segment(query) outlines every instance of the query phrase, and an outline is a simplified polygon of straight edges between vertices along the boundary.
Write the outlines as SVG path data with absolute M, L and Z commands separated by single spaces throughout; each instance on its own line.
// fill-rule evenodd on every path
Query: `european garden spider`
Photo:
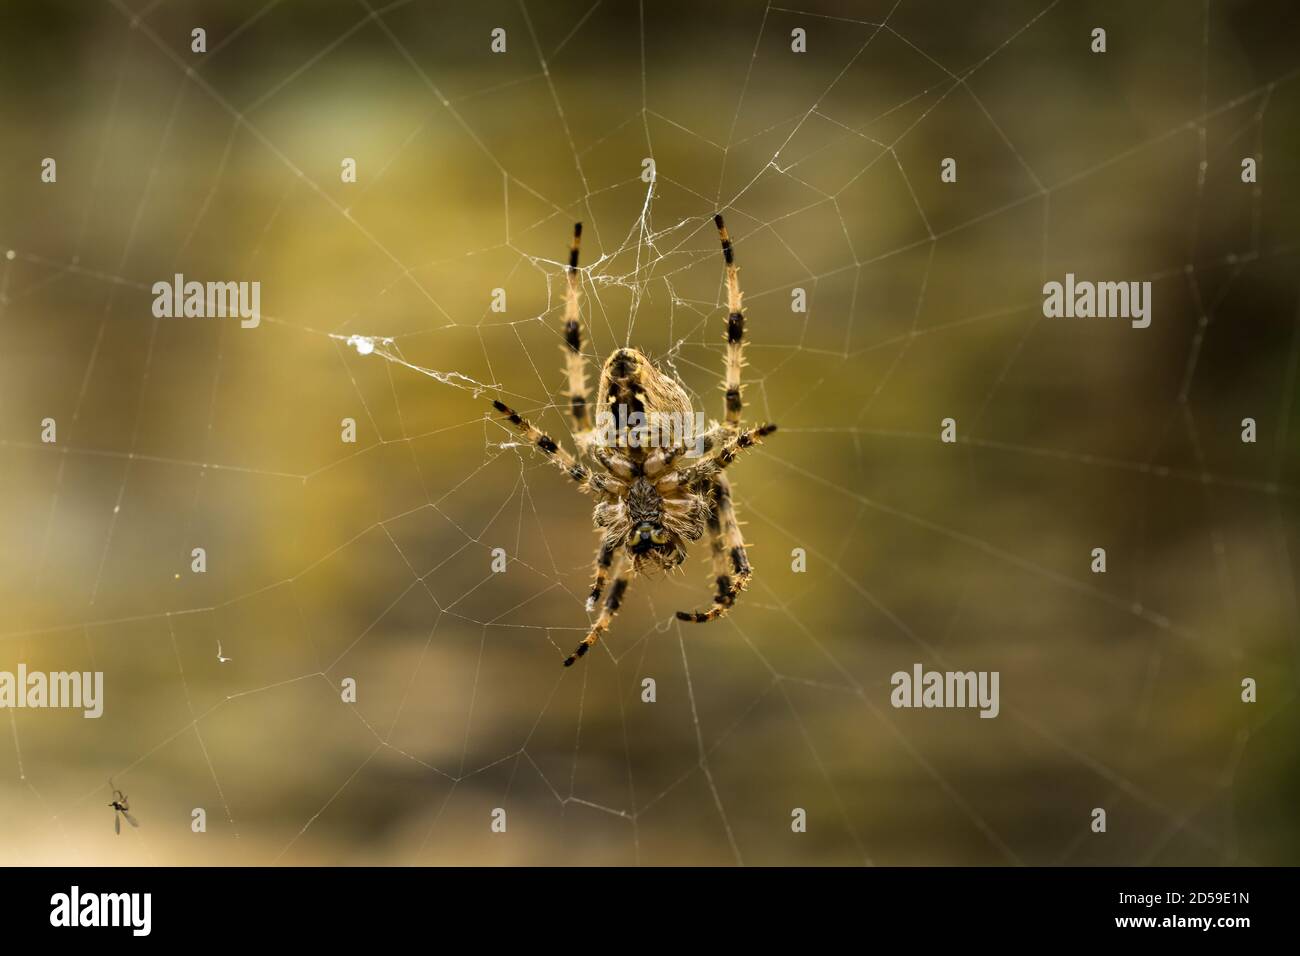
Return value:
M 773 423 L 742 430 L 741 370 L 743 365 L 744 323 L 737 266 L 722 215 L 715 216 L 726 267 L 728 306 L 725 364 L 725 417 L 722 423 L 714 422 L 698 442 L 661 443 L 647 448 L 636 428 L 623 425 L 611 446 L 593 426 L 588 397 L 579 302 L 578 256 L 582 225 L 575 225 L 567 273 L 564 328 L 569 407 L 579 454 L 588 454 L 602 467 L 603 473 L 581 465 L 575 456 L 499 399 L 492 404 L 517 431 L 576 483 L 580 491 L 595 496 L 594 524 L 602 533 L 586 610 L 593 611 L 604 593 L 604 603 L 588 634 L 563 664 L 567 667 L 584 655 L 610 626 L 634 574 L 677 568 L 687 556 L 687 543 L 710 531 L 715 597 L 708 611 L 676 612 L 679 620 L 706 623 L 728 612 L 752 575 L 725 471 L 740 454 L 777 429 Z M 597 421 L 627 420 L 613 411 L 618 404 L 650 421 L 669 414 L 691 419 L 690 399 L 682 385 L 634 348 L 619 348 L 608 357 L 601 370 L 596 401 Z

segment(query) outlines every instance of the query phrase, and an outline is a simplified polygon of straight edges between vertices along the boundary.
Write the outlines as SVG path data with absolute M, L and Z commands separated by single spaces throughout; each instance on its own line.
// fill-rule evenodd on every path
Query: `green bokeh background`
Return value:
M 25 710 L 0 714 L 0 859 L 7 863 L 1219 864 L 1300 862 L 1296 575 L 1297 155 L 1300 19 L 1286 3 L 800 2 L 798 12 L 755 4 L 222 2 L 7 3 L 0 53 L 0 260 L 0 668 L 104 671 L 106 716 Z M 758 575 L 734 614 L 704 628 L 676 624 L 672 612 L 708 602 L 707 560 L 668 581 L 639 580 L 602 647 L 569 672 L 559 663 L 583 632 L 592 535 L 589 502 L 485 415 L 486 397 L 348 347 L 340 336 L 386 336 L 409 365 L 499 385 L 513 403 L 566 442 L 559 328 L 560 266 L 573 220 L 584 220 L 585 312 L 593 360 L 631 343 L 673 370 L 711 417 L 721 412 L 722 269 L 710 218 L 721 207 L 736 239 L 749 316 L 748 417 L 779 422 L 779 434 L 735 467 L 736 497 Z M 888 678 L 913 664 L 1001 672 L 1002 715 L 892 709 Z M 1041 285 L 1064 276 L 1153 282 L 1153 325 L 1041 318 Z M 262 282 L 263 323 L 152 318 L 150 284 L 174 275 Z M 113 837 L 108 775 L 129 794 L 143 827 Z M 1244 156 L 1259 158 L 1259 188 L 1240 182 Z M 1091 808 L 1108 809 L 1108 833 L 1089 832 Z M 341 158 L 357 159 L 359 183 L 340 183 Z M 1089 573 L 1092 548 L 1107 548 L 1107 574 Z M 937 441 L 944 417 L 957 419 L 957 444 Z M 958 182 L 940 183 L 942 158 L 958 159 Z M 58 159 L 57 184 L 39 182 L 45 156 Z M 339 442 L 344 417 L 358 421 L 357 445 Z M 652 198 L 640 176 L 644 157 L 657 163 Z M 489 572 L 494 547 L 510 554 L 507 574 Z M 189 573 L 195 546 L 208 551 L 207 574 Z M 189 51 L 194 26 L 207 29 L 208 53 Z M 1108 52 L 1089 52 L 1095 26 L 1108 29 Z M 808 833 L 790 832 L 792 808 L 807 809 Z M 1239 701 L 1245 676 L 1258 681 L 1258 703 Z M 190 832 L 192 808 L 207 809 L 207 833 Z M 508 812 L 506 835 L 488 830 L 495 807 Z M 57 420 L 57 445 L 39 441 L 45 417 Z M 1239 440 L 1246 416 L 1258 421 L 1258 443 Z M 808 312 L 791 312 L 792 288 L 807 290 Z M 489 52 L 493 28 L 506 29 L 506 53 Z M 493 288 L 507 290 L 505 314 L 488 309 Z M 807 30 L 808 52 L 790 52 L 794 28 Z M 807 572 L 791 572 L 791 549 L 806 549 Z M 346 677 L 358 681 L 357 704 L 339 698 Z

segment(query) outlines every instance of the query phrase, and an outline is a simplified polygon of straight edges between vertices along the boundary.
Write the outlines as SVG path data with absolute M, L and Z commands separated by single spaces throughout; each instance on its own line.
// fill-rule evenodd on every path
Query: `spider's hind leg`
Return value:
M 720 472 L 712 477 L 713 508 L 708 519 L 708 527 L 711 534 L 712 563 L 716 592 L 709 610 L 688 612 L 679 611 L 675 614 L 679 620 L 697 623 L 704 623 L 725 615 L 735 603 L 739 593 L 747 587 L 752 571 L 732 502 L 730 483 L 725 475 Z

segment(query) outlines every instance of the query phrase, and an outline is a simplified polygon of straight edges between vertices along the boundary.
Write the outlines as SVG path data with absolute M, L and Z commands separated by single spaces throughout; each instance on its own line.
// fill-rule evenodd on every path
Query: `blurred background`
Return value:
M 797 3 L 533 2 L 8 2 L 0 42 L 0 669 L 103 671 L 106 713 L 15 709 L 0 714 L 0 860 L 10 864 L 1294 864 L 1300 861 L 1296 568 L 1300 14 L 1286 2 Z M 638 579 L 606 640 L 576 668 L 560 665 L 589 623 L 583 608 L 594 546 L 590 502 L 485 414 L 496 391 L 568 443 L 560 343 L 562 268 L 573 221 L 584 221 L 583 306 L 592 363 L 630 343 L 679 376 L 703 411 L 720 415 L 725 292 L 712 215 L 722 209 L 735 239 L 749 321 L 747 418 L 779 422 L 780 431 L 732 470 L 756 577 L 732 615 L 703 627 L 673 620 L 711 597 L 705 547 L 671 580 Z M 890 707 L 891 673 L 925 668 L 1000 672 L 1001 716 Z M 1041 287 L 1070 271 L 1081 279 L 1152 282 L 1153 321 L 1043 319 Z M 192 280 L 260 281 L 263 321 L 153 318 L 151 285 L 179 273 Z M 143 825 L 113 836 L 110 774 Z M 392 340 L 363 356 L 350 335 Z M 941 419 L 956 419 L 957 443 L 939 442 Z M 1241 182 L 1244 157 L 1258 160 L 1258 184 Z

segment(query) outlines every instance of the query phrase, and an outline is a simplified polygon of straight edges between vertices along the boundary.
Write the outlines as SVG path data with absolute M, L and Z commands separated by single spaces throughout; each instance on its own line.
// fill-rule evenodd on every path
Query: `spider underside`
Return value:
M 753 575 L 725 471 L 739 455 L 777 429 L 773 423 L 742 429 L 741 369 L 743 365 L 744 319 L 738 273 L 732 245 L 721 215 L 715 215 L 726 267 L 728 306 L 724 373 L 725 419 L 711 424 L 700 445 L 680 443 L 646 447 L 622 424 L 612 444 L 594 427 L 587 387 L 587 360 L 583 354 L 578 261 L 582 224 L 575 225 L 567 272 L 563 334 L 568 384 L 567 400 L 579 456 L 590 456 L 600 469 L 589 467 L 505 403 L 492 401 L 506 421 L 596 501 L 593 518 L 601 536 L 586 610 L 601 608 L 586 637 L 563 663 L 567 668 L 586 653 L 609 627 L 634 575 L 674 570 L 687 558 L 687 545 L 709 534 L 715 595 L 708 610 L 676 613 L 679 620 L 703 623 L 725 615 Z M 673 414 L 691 420 L 690 399 L 682 385 L 635 348 L 614 350 L 602 366 L 596 392 L 596 421 L 626 421 L 616 414 L 620 405 L 649 419 Z

